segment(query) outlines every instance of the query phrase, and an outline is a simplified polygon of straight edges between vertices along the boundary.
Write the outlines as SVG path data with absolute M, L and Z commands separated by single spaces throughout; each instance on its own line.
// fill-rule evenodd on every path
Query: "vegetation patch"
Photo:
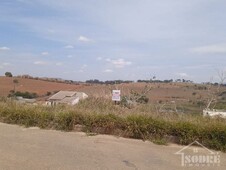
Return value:
M 174 141 L 179 144 L 189 144 L 195 140 L 197 140 L 205 146 L 209 148 L 223 151 L 226 152 L 226 120 L 219 118 L 207 118 L 197 115 L 185 115 L 173 114 L 163 115 L 154 113 L 147 105 L 140 105 L 139 107 L 131 109 L 112 104 L 108 101 L 101 101 L 102 99 L 91 98 L 90 100 L 84 101 L 73 107 L 65 106 L 57 106 L 53 107 L 26 105 L 17 103 L 7 99 L 2 99 L 0 102 L 0 120 L 3 122 L 22 125 L 27 127 L 34 126 L 47 129 L 54 129 L 67 131 L 71 131 L 75 130 L 75 126 L 80 125 L 85 128 L 81 129 L 89 135 L 98 134 L 109 134 L 145 140 L 150 140 L 158 144 L 168 144 L 167 136 L 173 136 L 178 140 Z
M 29 99 L 37 98 L 39 96 L 35 93 L 27 92 L 25 92 L 15 91 L 17 92 L 11 91 L 9 95 L 7 96 L 10 97 L 21 97 Z

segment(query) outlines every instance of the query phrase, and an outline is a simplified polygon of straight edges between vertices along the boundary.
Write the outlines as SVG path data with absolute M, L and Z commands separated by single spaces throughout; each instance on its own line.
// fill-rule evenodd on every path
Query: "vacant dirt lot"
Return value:
M 136 92 L 140 93 L 146 89 L 152 88 L 151 89 L 147 94 L 151 102 L 164 101 L 188 102 L 190 100 L 202 100 L 207 97 L 207 90 L 206 90 L 204 85 L 200 85 L 188 83 L 135 83 L 129 83 L 131 84 L 110 85 L 99 85 L 85 86 L 80 89 L 82 91 L 86 92 L 87 94 L 99 97 L 111 98 L 111 93 L 113 89 L 120 89 L 123 96 L 124 95 L 129 95 L 131 91 L 132 90 Z

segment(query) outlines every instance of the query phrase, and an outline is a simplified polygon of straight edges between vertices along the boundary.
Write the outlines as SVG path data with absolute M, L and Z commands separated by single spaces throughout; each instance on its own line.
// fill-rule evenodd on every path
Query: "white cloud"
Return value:
M 64 64 L 62 62 L 58 62 L 57 61 L 56 66 L 62 66 Z
M 187 69 L 204 69 L 209 67 L 210 69 L 211 65 L 207 64 L 202 64 L 204 65 L 195 65 L 185 66 L 182 68 Z
M 1 65 L 6 66 L 12 65 L 9 63 L 4 63 Z
M 48 29 L 47 32 L 53 34 L 56 32 L 54 29 Z
M 111 59 L 109 58 L 106 59 L 107 62 L 111 62 Z
M 75 47 L 71 45 L 68 45 L 63 48 L 69 49 L 73 49 Z
M 83 42 L 93 42 L 93 40 L 88 38 L 84 36 L 79 36 L 78 41 Z
M 6 62 L 1 64 L 0 65 L 0 69 L 6 68 L 7 66 L 11 66 L 11 64 Z
M 89 65 L 83 64 L 81 68 L 82 69 L 84 69 Z
M 80 68 L 79 72 L 82 73 L 85 71 L 81 69 Z
M 80 73 L 83 73 L 88 66 L 87 64 L 83 64 L 79 70 Z
M 102 72 L 109 73 L 113 72 L 114 71 L 110 69 L 107 69 Z
M 102 60 L 102 57 L 97 57 L 97 60 L 100 60 L 98 61 Z
M 116 60 L 106 59 L 106 61 L 111 63 L 112 64 L 116 67 L 119 68 L 123 68 L 124 67 L 132 64 L 133 63 L 129 61 L 125 61 L 125 60 L 121 58 Z
M 71 55 L 67 55 L 67 58 L 72 58 L 74 56 Z
M 182 73 L 176 73 L 177 76 L 184 77 L 191 77 L 186 73 L 180 72 Z
M 4 47 L 0 47 L 0 51 L 7 51 L 11 49 L 8 47 L 2 46 Z
M 46 56 L 50 54 L 47 52 L 44 52 L 40 53 L 44 56 Z
M 39 65 L 46 65 L 47 63 L 48 62 L 40 61 L 36 61 L 32 64 Z
M 192 52 L 197 53 L 203 54 L 208 53 L 226 53 L 226 43 L 222 44 L 215 44 L 206 46 L 202 46 L 194 48 L 191 49 Z
M 25 0 L 17 0 L 18 2 L 25 3 L 29 3 L 31 1 Z

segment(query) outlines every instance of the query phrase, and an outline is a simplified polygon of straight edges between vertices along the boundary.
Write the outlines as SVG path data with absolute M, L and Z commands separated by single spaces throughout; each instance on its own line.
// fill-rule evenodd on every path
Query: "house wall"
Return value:
M 57 105 L 59 103 L 56 101 L 48 101 L 47 100 L 46 105 L 51 106 Z
M 210 117 L 218 116 L 226 118 L 226 111 L 212 110 L 203 110 L 203 116 L 212 116 Z
M 78 103 L 79 102 L 79 98 L 76 98 L 76 99 L 72 101 L 71 105 L 74 105 Z

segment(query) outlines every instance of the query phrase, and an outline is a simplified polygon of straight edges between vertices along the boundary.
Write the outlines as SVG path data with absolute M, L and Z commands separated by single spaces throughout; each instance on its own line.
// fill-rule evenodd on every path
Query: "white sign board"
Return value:
M 112 101 L 120 101 L 121 99 L 121 95 L 120 97 L 121 93 L 120 90 L 113 90 L 112 93 Z

